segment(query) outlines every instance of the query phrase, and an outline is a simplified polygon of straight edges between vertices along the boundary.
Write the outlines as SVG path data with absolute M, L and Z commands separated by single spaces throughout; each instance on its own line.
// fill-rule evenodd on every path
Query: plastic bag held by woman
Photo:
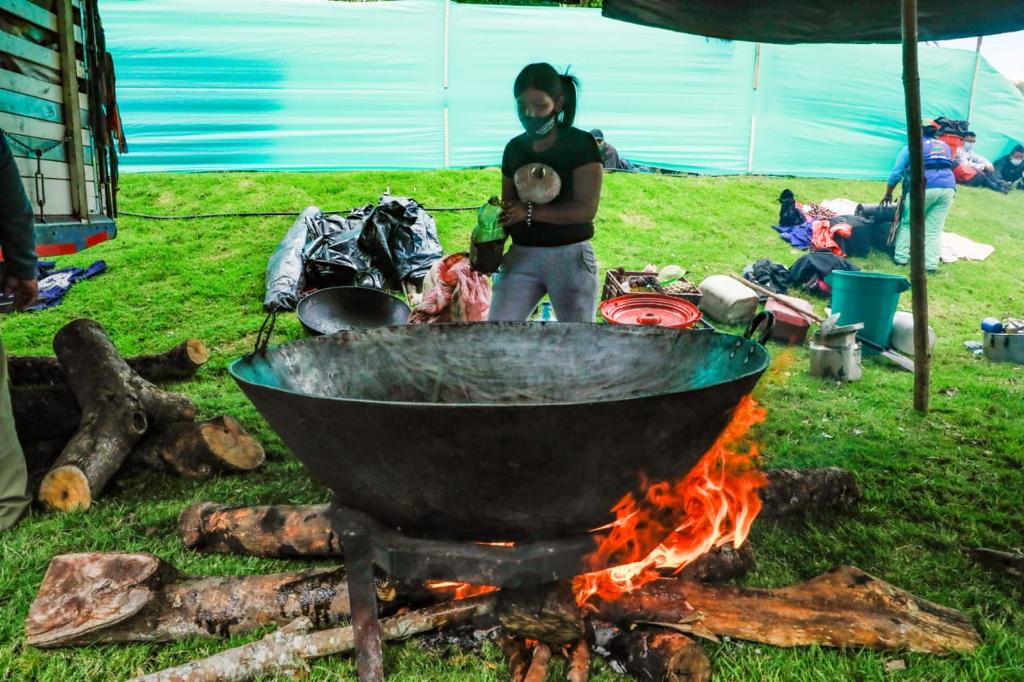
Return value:
M 501 265 L 507 234 L 500 221 L 501 203 L 497 196 L 492 196 L 489 201 L 478 210 L 477 217 L 477 224 L 473 231 L 471 236 L 470 259 L 473 270 L 482 274 L 491 274 L 497 271 Z

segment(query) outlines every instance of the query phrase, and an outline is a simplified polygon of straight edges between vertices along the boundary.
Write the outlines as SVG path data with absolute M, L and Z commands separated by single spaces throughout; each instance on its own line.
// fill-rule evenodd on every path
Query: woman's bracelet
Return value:
M 531 227 L 532 223 L 534 207 L 534 202 L 527 202 L 527 211 L 526 224 L 528 228 Z

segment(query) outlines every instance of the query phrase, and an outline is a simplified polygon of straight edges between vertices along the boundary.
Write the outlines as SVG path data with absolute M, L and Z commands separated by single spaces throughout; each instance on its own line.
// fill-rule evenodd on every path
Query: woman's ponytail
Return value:
M 559 78 L 561 85 L 562 95 L 564 99 L 563 110 L 563 114 L 560 125 L 566 128 L 571 127 L 574 123 L 578 102 L 579 81 L 575 76 L 567 74 L 561 74 Z

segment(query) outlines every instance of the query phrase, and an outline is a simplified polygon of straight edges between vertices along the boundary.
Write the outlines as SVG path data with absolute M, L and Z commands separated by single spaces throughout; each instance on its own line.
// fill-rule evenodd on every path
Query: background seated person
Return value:
M 1005 193 L 1009 191 L 1009 187 L 1002 180 L 997 177 L 993 164 L 986 158 L 978 154 L 974 150 L 977 138 L 976 133 L 968 131 L 964 137 L 964 144 L 957 154 L 958 167 L 956 171 L 957 181 L 964 185 L 978 187 L 987 187 L 992 190 Z
M 590 132 L 597 144 L 601 156 L 604 169 L 615 170 L 622 170 L 627 171 L 631 169 L 631 165 L 629 161 L 622 159 L 619 155 L 615 147 L 605 141 L 603 132 L 599 129 L 593 129 Z
M 1009 154 L 997 160 L 994 166 L 998 177 L 1004 182 L 1010 183 L 1020 189 L 1024 189 L 1024 150 L 1024 146 L 1017 144 Z

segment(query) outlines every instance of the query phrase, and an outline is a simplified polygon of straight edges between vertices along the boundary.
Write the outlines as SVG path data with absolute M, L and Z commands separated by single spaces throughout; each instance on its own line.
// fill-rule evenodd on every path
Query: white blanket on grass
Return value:
M 961 259 L 976 261 L 982 261 L 986 259 L 994 252 L 995 248 L 990 245 L 978 243 L 957 234 L 944 231 L 941 236 L 941 253 L 940 258 L 942 262 L 947 263 L 955 262 Z

